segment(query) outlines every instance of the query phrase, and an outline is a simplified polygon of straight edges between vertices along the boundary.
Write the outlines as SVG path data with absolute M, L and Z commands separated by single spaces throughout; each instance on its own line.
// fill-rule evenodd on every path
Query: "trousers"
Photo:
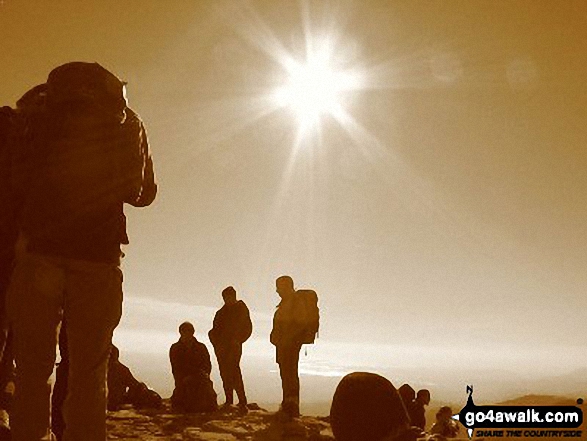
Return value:
M 289 402 L 299 409 L 300 395 L 300 384 L 298 371 L 299 355 L 301 348 L 301 344 L 292 344 L 288 345 L 280 345 L 276 347 L 276 356 L 279 367 L 283 394 L 282 406 Z
M 226 398 L 226 403 L 233 404 L 234 392 L 236 392 L 240 405 L 247 405 L 247 400 L 240 366 L 240 362 L 242 355 L 242 344 L 236 343 L 222 347 L 215 348 L 220 373 Z
M 8 318 L 13 334 L 14 353 L 16 364 L 16 386 L 11 424 L 13 441 L 32 441 L 50 439 L 50 379 L 56 359 L 57 328 L 62 318 L 67 322 L 67 337 L 69 344 L 69 380 L 67 397 L 64 406 L 65 431 L 64 441 L 104 441 L 106 437 L 106 373 L 113 332 L 120 320 L 122 313 L 122 273 L 118 264 L 94 262 L 34 254 L 24 251 L 19 253 L 7 297 L 7 308 Z

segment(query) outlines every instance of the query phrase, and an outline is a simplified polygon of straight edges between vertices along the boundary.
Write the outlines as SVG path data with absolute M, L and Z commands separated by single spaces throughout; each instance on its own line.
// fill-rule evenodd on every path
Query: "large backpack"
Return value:
M 104 113 L 110 114 L 123 120 L 125 116 L 125 110 L 127 106 L 125 84 L 120 79 L 97 63 L 77 62 L 70 62 L 53 69 L 50 73 L 47 80 L 47 105 L 53 109 L 58 109 L 64 106 L 79 105 L 84 105 Z
M 319 329 L 319 319 L 318 296 L 314 290 L 304 289 L 302 290 L 297 290 L 295 296 L 295 322 L 300 329 L 301 343 L 306 344 L 313 344 L 318 333 Z

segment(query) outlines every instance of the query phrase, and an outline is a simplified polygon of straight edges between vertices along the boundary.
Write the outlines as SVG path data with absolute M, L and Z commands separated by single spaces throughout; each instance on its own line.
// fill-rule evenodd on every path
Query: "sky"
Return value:
M 279 380 L 268 335 L 277 298 L 273 280 L 284 273 L 292 276 L 298 287 L 315 289 L 320 297 L 321 327 L 319 340 L 301 360 L 306 399 L 327 401 L 340 376 L 355 369 L 383 372 L 398 386 L 405 381 L 461 396 L 467 381 L 487 382 L 487 388 L 503 391 L 506 380 L 571 374 L 587 367 L 587 225 L 587 57 L 587 4 L 583 1 L 327 1 L 102 1 L 98 2 L 5 0 L 0 6 L 0 103 L 11 105 L 29 88 L 45 80 L 50 69 L 69 61 L 97 61 L 127 81 L 129 104 L 142 116 L 148 131 L 160 191 L 156 202 L 146 209 L 126 209 L 131 244 L 125 248 L 125 315 L 114 337 L 131 369 L 169 394 L 171 383 L 166 353 L 180 323 L 190 319 L 204 342 L 225 286 L 233 285 L 252 310 L 256 328 L 244 351 L 245 382 L 266 401 L 279 401 Z M 323 76 L 301 103 L 294 97 L 307 92 L 290 84 L 314 60 Z M 305 106 L 330 97 L 335 103 L 314 113 Z M 285 101 L 275 98 L 285 90 L 290 94 Z M 335 79 L 342 77 L 349 81 L 337 88 Z

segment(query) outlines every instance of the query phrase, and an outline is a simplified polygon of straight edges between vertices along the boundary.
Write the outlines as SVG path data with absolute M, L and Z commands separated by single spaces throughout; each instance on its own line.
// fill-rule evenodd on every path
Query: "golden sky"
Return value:
M 435 354 L 428 363 L 465 364 L 461 351 L 491 355 L 512 370 L 547 365 L 552 372 L 569 370 L 569 353 L 574 368 L 587 365 L 587 151 L 587 3 L 581 0 L 555 1 L 289 1 L 103 0 L 95 2 L 5 0 L 0 7 L 0 103 L 12 105 L 25 90 L 43 81 L 52 68 L 69 60 L 97 61 L 127 80 L 130 105 L 143 116 L 150 138 L 161 193 L 154 205 L 144 210 L 128 209 L 130 240 L 124 265 L 126 296 L 146 302 L 157 301 L 211 308 L 219 307 L 221 289 L 232 284 L 255 312 L 269 318 L 277 301 L 273 281 L 281 274 L 291 274 L 299 287 L 314 287 L 321 297 L 323 346 L 348 343 L 349 358 L 361 362 L 352 344 L 413 348 Z M 340 92 L 341 115 L 325 111 L 315 125 L 301 132 L 299 118 L 289 106 L 278 107 L 270 96 L 288 81 L 287 59 L 303 67 L 311 48 L 328 48 L 331 69 L 356 75 L 356 87 Z M 390 349 L 388 366 L 401 357 L 415 363 L 424 352 L 394 352 Z M 173 334 L 184 317 L 178 315 L 156 329 Z M 199 334 L 206 334 L 213 316 L 195 323 Z M 132 326 L 140 331 L 155 326 L 138 318 Z M 268 338 L 259 327 L 255 335 L 261 341 Z

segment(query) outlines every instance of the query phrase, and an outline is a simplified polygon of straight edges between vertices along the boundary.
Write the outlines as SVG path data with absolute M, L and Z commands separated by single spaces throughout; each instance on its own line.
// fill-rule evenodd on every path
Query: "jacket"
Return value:
M 213 327 L 209 332 L 209 337 L 214 347 L 221 347 L 228 346 L 232 344 L 242 344 L 249 338 L 252 332 L 252 324 L 249 311 L 245 303 L 241 299 L 235 303 L 230 305 L 224 305 L 221 309 L 216 312 L 213 322 Z
M 27 241 L 27 250 L 36 253 L 100 262 L 118 262 L 121 254 L 120 245 L 128 243 L 123 205 L 127 203 L 139 207 L 148 206 L 155 199 L 157 188 L 144 124 L 136 113 L 127 108 L 124 121 L 101 115 L 94 115 L 70 109 L 57 117 L 48 111 L 24 116 L 20 123 L 18 148 L 12 162 L 12 186 L 18 206 L 20 229 Z

